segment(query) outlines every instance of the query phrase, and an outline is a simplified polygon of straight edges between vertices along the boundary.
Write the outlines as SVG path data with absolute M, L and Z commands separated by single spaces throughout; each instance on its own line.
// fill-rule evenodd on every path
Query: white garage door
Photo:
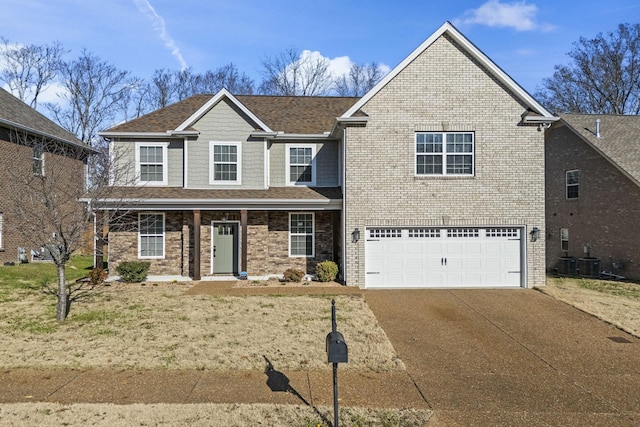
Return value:
M 521 260 L 521 228 L 367 228 L 366 233 L 365 259 L 366 277 L 365 287 L 369 288 L 382 287 L 386 288 L 453 287 L 510 287 L 522 285 Z

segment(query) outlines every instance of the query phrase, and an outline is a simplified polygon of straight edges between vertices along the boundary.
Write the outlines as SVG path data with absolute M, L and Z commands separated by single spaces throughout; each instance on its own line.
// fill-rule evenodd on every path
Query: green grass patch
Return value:
M 39 262 L 9 266 L 0 266 L 0 299 L 2 294 L 6 294 L 9 290 L 18 289 L 39 289 L 43 283 L 57 283 L 57 268 L 52 262 Z M 93 256 L 73 256 L 66 267 L 66 277 L 68 281 L 74 281 L 87 275 L 90 271 L 93 264 Z
M 607 294 L 629 298 L 640 299 L 640 286 L 633 284 L 629 284 L 621 282 L 615 282 L 584 279 L 579 279 L 577 282 L 578 286 L 584 289 L 588 289 Z
M 57 324 L 46 321 L 40 321 L 36 319 L 31 319 L 17 323 L 17 329 L 28 333 L 44 335 L 54 333 L 57 329 Z

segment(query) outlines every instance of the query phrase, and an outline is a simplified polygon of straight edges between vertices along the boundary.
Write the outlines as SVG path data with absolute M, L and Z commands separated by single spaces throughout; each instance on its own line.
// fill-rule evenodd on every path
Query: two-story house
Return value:
M 633 115 L 610 115 L 564 114 L 547 132 L 546 147 L 547 263 L 548 269 L 565 274 L 580 274 L 588 276 L 597 276 L 601 270 L 612 275 L 639 279 L 640 275 L 640 226 L 636 216 L 640 205 L 640 117 Z
M 32 251 L 39 253 L 41 246 L 43 225 L 17 214 L 16 204 L 20 198 L 16 192 L 21 191 L 20 181 L 29 180 L 36 177 L 49 181 L 47 189 L 54 193 L 68 190 L 72 186 L 77 186 L 80 193 L 84 184 L 85 165 L 83 160 L 94 151 L 74 136 L 5 90 L 0 88 L 0 263 L 13 263 L 29 261 L 32 257 Z M 69 199 L 68 204 L 80 203 L 74 199 Z M 66 202 L 62 202 L 58 208 L 63 209 Z
M 150 260 L 152 276 L 199 279 L 247 272 L 250 278 L 282 274 L 286 268 L 297 267 L 312 275 L 317 262 L 329 259 L 339 263 L 342 279 L 349 285 L 365 287 L 412 287 L 491 286 L 524 287 L 544 284 L 544 242 L 536 239 L 544 229 L 544 128 L 556 119 L 449 23 L 445 23 L 363 98 L 235 96 L 224 90 L 217 94 L 196 96 L 100 133 L 109 140 L 115 157 L 130 165 L 128 176 L 115 184 L 135 214 L 108 229 L 110 268 L 125 260 Z

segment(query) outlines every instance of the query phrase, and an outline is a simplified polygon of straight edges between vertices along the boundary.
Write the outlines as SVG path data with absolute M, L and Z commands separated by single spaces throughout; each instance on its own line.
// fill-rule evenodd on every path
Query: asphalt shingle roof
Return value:
M 289 133 L 318 134 L 332 130 L 335 120 L 352 106 L 360 98 L 350 97 L 307 97 L 285 96 L 238 95 L 234 97 L 274 131 L 282 131 Z M 175 129 L 209 101 L 215 95 L 195 95 L 161 109 L 109 129 L 105 132 L 164 132 Z
M 561 118 L 574 132 L 585 139 L 613 163 L 626 172 L 638 182 L 640 182 L 640 116 L 634 115 L 601 115 L 579 114 L 562 114 Z M 600 138 L 596 137 L 596 119 L 600 119 Z
M 15 126 L 36 133 L 55 138 L 65 142 L 77 145 L 86 145 L 78 138 L 55 123 L 5 90 L 0 87 L 0 121 L 6 126 Z
M 256 199 L 265 201 L 276 200 L 335 200 L 342 199 L 342 191 L 340 187 L 316 187 L 312 188 L 300 186 L 300 187 L 290 186 L 292 187 L 271 187 L 267 189 L 187 189 L 180 187 L 112 187 L 112 193 L 110 197 L 118 198 L 147 200 L 152 199 L 169 201 L 173 199 L 178 201 L 184 199 L 209 201 L 213 202 L 217 200 L 243 200 Z

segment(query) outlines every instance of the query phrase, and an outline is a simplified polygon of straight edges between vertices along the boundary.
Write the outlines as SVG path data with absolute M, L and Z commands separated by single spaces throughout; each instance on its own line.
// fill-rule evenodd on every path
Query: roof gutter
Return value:
M 98 201 L 93 201 L 95 210 L 104 210 L 113 209 L 113 204 L 119 209 L 137 210 L 144 209 L 182 210 L 189 209 L 214 210 L 244 209 L 255 210 L 301 210 L 305 209 L 326 210 L 342 210 L 342 199 L 170 199 L 160 198 L 156 199 L 114 198 L 105 198 Z M 90 199 L 81 199 L 80 201 L 86 202 Z
M 198 131 L 180 131 L 168 130 L 164 132 L 99 132 L 98 135 L 105 138 L 112 138 L 116 137 L 127 138 L 159 138 L 174 137 L 193 136 L 197 136 L 201 133 Z
M 33 128 L 26 126 L 4 119 L 0 118 L 0 123 L 10 127 L 24 131 L 29 133 L 34 134 L 50 139 L 56 140 L 70 145 L 76 147 L 80 148 L 95 154 L 100 152 L 89 145 L 82 142 L 76 142 L 65 139 L 61 137 L 50 134 L 45 132 L 39 131 Z
M 264 138 L 270 140 L 307 140 L 330 139 L 331 137 L 331 133 L 327 132 L 320 134 L 308 134 L 296 133 L 274 132 L 255 132 L 250 134 L 251 137 Z

